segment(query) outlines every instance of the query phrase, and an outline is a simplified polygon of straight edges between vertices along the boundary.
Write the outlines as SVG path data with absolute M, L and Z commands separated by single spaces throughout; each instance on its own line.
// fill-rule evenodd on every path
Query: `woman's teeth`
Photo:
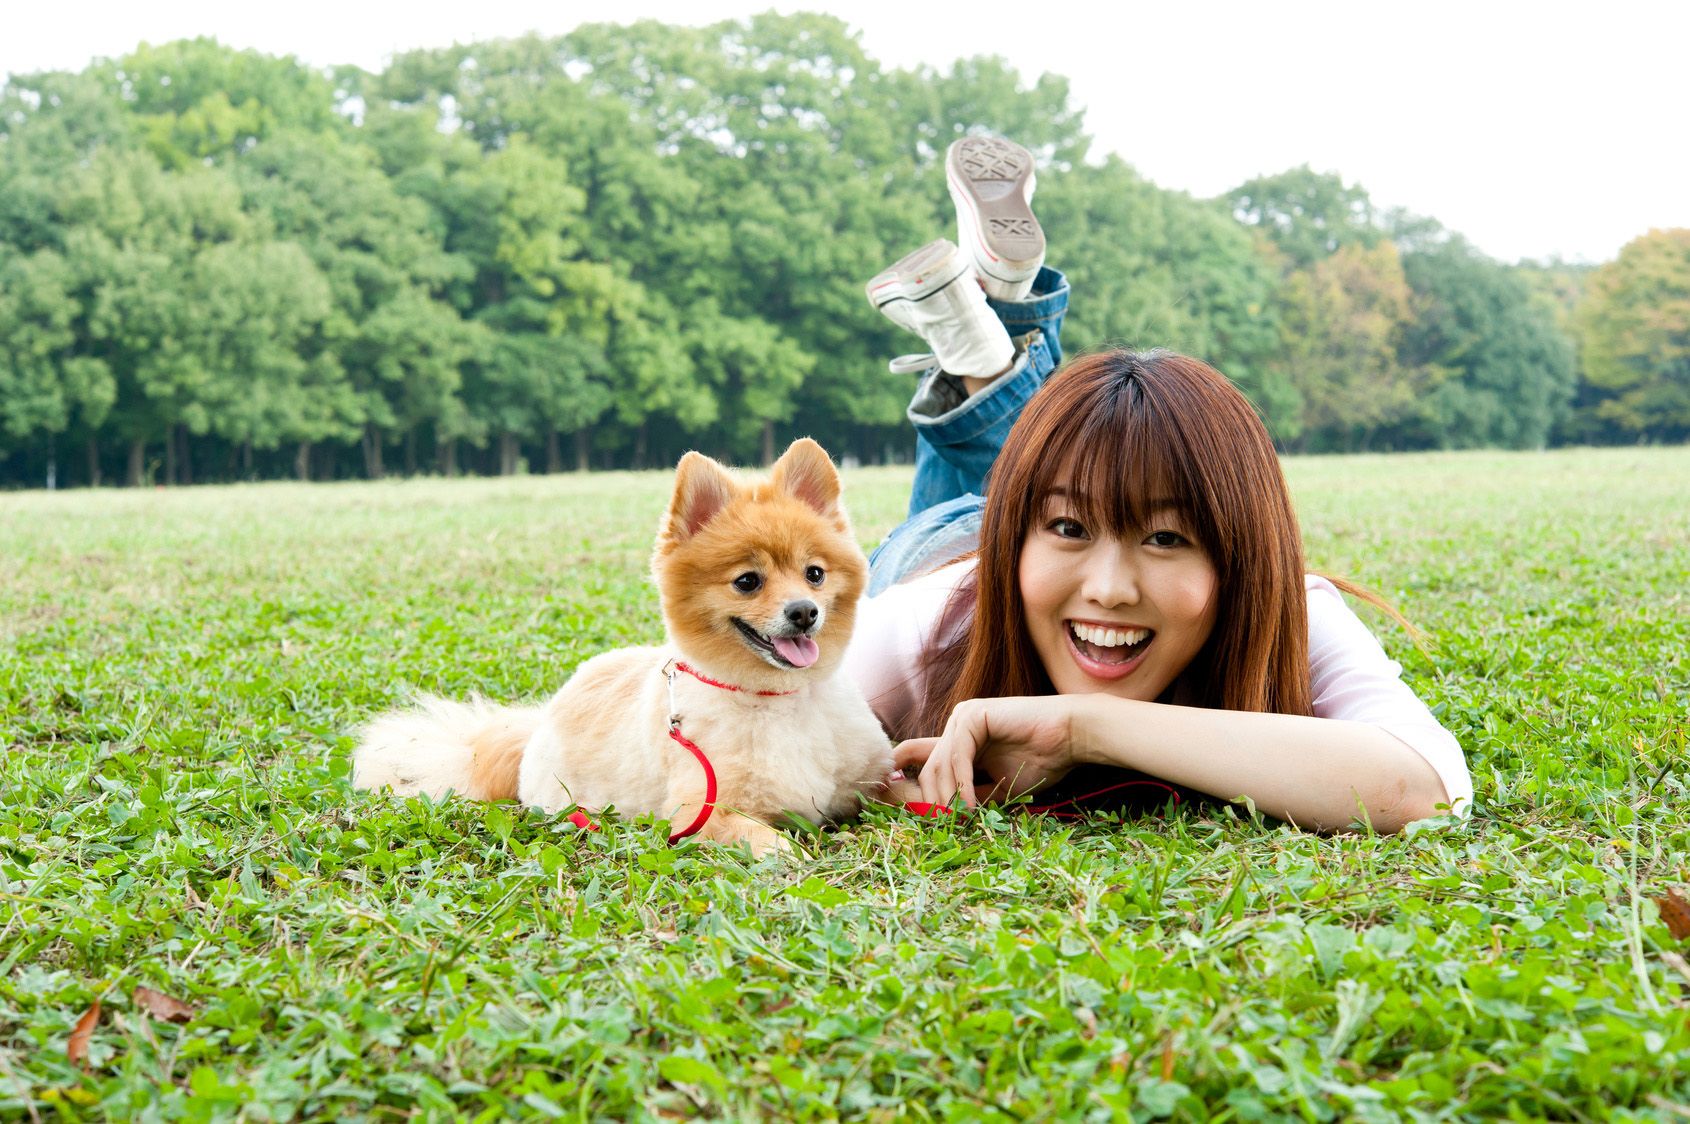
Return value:
M 1071 621 L 1069 627 L 1076 638 L 1098 647 L 1109 648 L 1124 646 L 1136 646 L 1151 636 L 1150 630 L 1133 628 L 1121 629 L 1096 626 Z
M 1139 628 L 1114 628 L 1069 621 L 1068 625 L 1076 651 L 1098 664 L 1124 665 L 1136 660 L 1144 651 L 1154 634 L 1152 630 Z

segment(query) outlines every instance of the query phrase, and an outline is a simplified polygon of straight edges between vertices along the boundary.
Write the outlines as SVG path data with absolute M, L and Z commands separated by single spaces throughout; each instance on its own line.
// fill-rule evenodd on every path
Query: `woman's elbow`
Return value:
M 1388 780 L 1383 792 L 1377 793 L 1374 799 L 1366 802 L 1367 825 L 1380 834 L 1396 834 L 1411 823 L 1447 813 L 1448 798 L 1441 780 L 1428 769 L 1429 776 L 1416 775 L 1399 775 Z

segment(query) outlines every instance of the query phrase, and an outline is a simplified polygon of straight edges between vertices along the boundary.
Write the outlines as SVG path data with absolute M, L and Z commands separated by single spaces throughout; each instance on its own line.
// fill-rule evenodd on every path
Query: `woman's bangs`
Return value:
M 1192 524 L 1193 506 L 1189 476 L 1182 470 L 1170 432 L 1159 432 L 1142 400 L 1131 405 L 1120 403 L 1116 409 L 1068 419 L 1059 429 L 1035 479 L 1033 492 L 1036 505 L 1042 506 L 1053 496 L 1062 495 L 1066 507 L 1085 525 L 1122 537 L 1149 527 L 1158 509 L 1173 508 L 1189 534 L 1198 531 Z

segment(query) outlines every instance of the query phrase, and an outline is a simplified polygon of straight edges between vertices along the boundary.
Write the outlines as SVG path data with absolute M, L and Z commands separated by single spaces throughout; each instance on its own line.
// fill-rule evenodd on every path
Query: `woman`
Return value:
M 1043 789 L 1082 764 L 1130 769 L 1319 830 L 1364 822 L 1383 832 L 1470 802 L 1471 782 L 1459 745 L 1400 680 L 1400 672 L 1326 579 L 1305 575 L 1296 518 L 1269 437 L 1240 392 L 1198 360 L 1161 352 L 1112 352 L 1081 358 L 1056 374 L 1068 288 L 1060 273 L 1042 266 L 1043 239 L 1029 209 L 1032 161 L 1024 149 L 985 137 L 954 144 L 946 164 L 966 253 L 941 240 L 907 256 L 868 284 L 872 303 L 927 341 L 934 355 L 896 360 L 893 368 L 927 367 L 910 412 L 919 440 L 910 518 L 874 553 L 872 587 L 847 664 L 899 745 L 898 765 L 919 768 L 924 799 L 977 803 L 976 773 L 991 781 L 987 798 L 1003 799 Z

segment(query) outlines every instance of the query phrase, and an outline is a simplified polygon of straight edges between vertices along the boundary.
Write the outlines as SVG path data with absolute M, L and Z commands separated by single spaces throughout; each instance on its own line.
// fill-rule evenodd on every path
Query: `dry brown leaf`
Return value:
M 163 1021 L 175 1023 L 186 1023 L 191 1021 L 195 1015 L 195 1011 L 188 1005 L 173 997 L 143 986 L 135 989 L 133 999 L 136 1004 L 154 1018 Z
M 1653 899 L 1662 918 L 1674 939 L 1683 940 L 1690 937 L 1690 903 L 1675 890 L 1669 889 L 1666 893 Z
M 70 1035 L 66 1047 L 67 1057 L 71 1064 L 86 1070 L 86 1057 L 88 1045 L 101 1011 L 100 999 L 95 999 L 89 1009 L 79 1018 Z
M 1170 1032 L 1164 1041 L 1161 1058 L 1161 1078 L 1163 1082 L 1170 1082 L 1173 1078 L 1175 1066 L 1174 1035 Z
M 1095 1013 L 1088 1007 L 1081 1005 L 1074 1009 L 1075 1018 L 1080 1022 L 1082 1039 L 1090 1040 L 1096 1036 L 1098 1029 L 1098 1020 Z

